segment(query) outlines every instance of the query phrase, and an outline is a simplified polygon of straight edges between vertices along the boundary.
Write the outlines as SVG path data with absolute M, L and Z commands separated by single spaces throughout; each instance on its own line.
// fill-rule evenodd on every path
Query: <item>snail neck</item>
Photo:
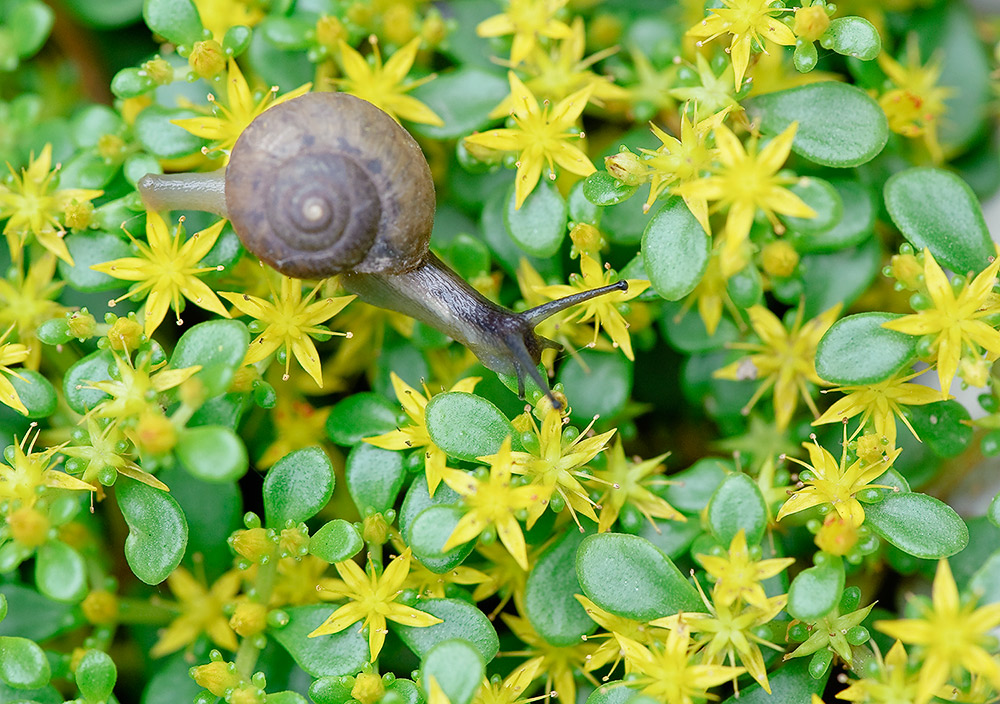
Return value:
M 147 174 L 139 180 L 137 186 L 142 199 L 148 208 L 156 211 L 185 210 L 199 210 L 216 214 L 224 218 L 228 218 L 225 190 L 225 168 L 209 173 Z

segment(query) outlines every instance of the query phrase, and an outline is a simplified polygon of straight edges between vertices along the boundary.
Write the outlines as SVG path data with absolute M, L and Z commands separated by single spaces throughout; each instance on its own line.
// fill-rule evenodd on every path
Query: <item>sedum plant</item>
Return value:
M 0 188 L 0 441 L 0 701 L 37 703 L 436 704 L 783 702 L 991 702 L 1000 699 L 1000 505 L 993 458 L 1000 455 L 1000 258 L 981 206 L 1000 186 L 995 124 L 999 22 L 956 1 L 676 0 L 648 3 L 553 0 L 133 0 L 114 2 L 8 0 L 0 5 L 0 157 L 9 167 Z M 160 212 L 144 205 L 136 186 L 145 175 L 223 169 L 240 134 L 264 111 L 317 91 L 346 91 L 385 110 L 419 141 L 438 189 L 431 249 L 484 297 L 518 311 L 615 283 L 618 289 L 542 321 L 536 331 L 562 348 L 546 350 L 525 394 L 436 329 L 347 295 L 337 278 L 303 281 L 278 274 L 248 252 L 228 221 L 197 208 Z

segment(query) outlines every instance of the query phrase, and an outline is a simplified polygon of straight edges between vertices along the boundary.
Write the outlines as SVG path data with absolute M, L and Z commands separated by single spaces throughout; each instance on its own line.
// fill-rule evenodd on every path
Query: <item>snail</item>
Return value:
M 148 174 L 139 180 L 139 191 L 148 208 L 159 210 L 205 210 L 229 219 L 245 248 L 282 274 L 297 278 L 322 278 L 338 274 L 344 288 L 369 304 L 403 313 L 437 329 L 469 348 L 488 369 L 517 378 L 519 396 L 524 399 L 526 374 L 558 405 L 538 369 L 542 349 L 562 346 L 533 332 L 543 319 L 576 304 L 612 291 L 628 289 L 625 281 L 568 296 L 516 314 L 486 299 L 428 249 L 435 209 L 435 193 L 430 170 L 418 144 L 396 121 L 372 104 L 345 93 L 309 93 L 269 109 L 253 120 L 236 141 L 226 168 L 212 173 Z

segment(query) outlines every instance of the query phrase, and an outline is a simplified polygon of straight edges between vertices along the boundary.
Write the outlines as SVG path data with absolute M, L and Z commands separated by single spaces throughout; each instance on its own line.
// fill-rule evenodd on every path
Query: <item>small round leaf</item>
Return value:
M 348 455 L 345 468 L 348 490 L 356 506 L 363 516 L 369 507 L 377 512 L 383 513 L 393 506 L 406 477 L 405 458 L 403 453 L 379 448 L 363 442 L 355 446 Z
M 190 474 L 205 481 L 223 483 L 238 480 L 248 471 L 248 458 L 246 448 L 241 438 L 230 428 L 221 426 L 201 426 L 185 429 L 180 433 L 175 450 L 178 458 Z
M 568 530 L 540 555 L 527 579 L 524 595 L 525 615 L 537 632 L 549 643 L 556 646 L 571 646 L 581 642 L 582 638 L 594 632 L 597 626 L 574 596 L 582 591 L 576 574 L 575 565 L 577 549 L 585 536 L 577 530 Z
M 309 552 L 313 555 L 332 564 L 350 559 L 364 547 L 364 543 L 360 534 L 355 526 L 342 519 L 335 519 L 325 524 L 310 537 Z
M 524 201 L 519 209 L 515 209 L 516 199 L 514 189 L 511 189 L 504 212 L 504 220 L 508 233 L 523 251 L 538 257 L 549 257 L 558 252 L 566 233 L 567 205 L 555 186 L 546 179 L 542 179 Z
M 835 322 L 819 342 L 816 354 L 815 365 L 818 376 L 831 383 L 842 385 L 861 385 L 876 384 L 889 378 L 909 364 L 916 354 L 916 337 L 882 327 L 883 323 L 901 317 L 895 313 L 869 312 L 848 316 Z
M 496 453 L 506 437 L 516 435 L 511 423 L 493 403 L 472 393 L 460 392 L 448 392 L 434 396 L 427 405 L 425 410 L 427 429 L 432 441 L 450 456 L 467 461 L 474 461 L 479 457 Z
M 33 419 L 45 418 L 55 412 L 58 400 L 55 389 L 47 379 L 36 371 L 28 369 L 17 369 L 17 376 L 8 377 L 20 400 L 28 412 L 27 417 Z
M 188 526 L 183 512 L 175 499 L 165 492 L 129 478 L 120 476 L 115 486 L 117 503 L 130 530 L 124 548 L 126 559 L 134 574 L 145 583 L 152 585 L 159 584 L 178 566 L 184 554 L 188 538 Z
M 969 543 L 968 527 L 955 511 L 939 500 L 921 493 L 891 494 L 878 503 L 865 506 L 866 522 L 879 536 L 906 553 L 924 559 L 941 559 L 958 553 Z
M 250 340 L 248 329 L 242 322 L 230 320 L 212 320 L 195 325 L 182 335 L 175 348 L 169 365 L 176 370 L 195 365 L 202 367 L 196 374 L 204 386 L 208 397 L 213 397 L 223 393 L 229 388 L 236 370 L 240 367 L 246 355 Z
M 174 44 L 185 44 L 189 45 L 202 38 L 203 27 L 196 5 L 190 0 L 145 0 L 142 14 L 147 26 L 154 32 Z
M 479 689 L 484 677 L 485 667 L 482 656 L 472 644 L 463 639 L 455 639 L 440 642 L 427 652 L 421 665 L 421 678 L 424 690 L 429 692 L 430 688 L 429 682 L 432 677 L 446 696 L 449 704 L 468 704 Z
M 609 206 L 618 204 L 630 198 L 637 191 L 637 186 L 627 185 L 619 181 L 605 171 L 595 171 L 583 181 L 583 195 L 591 203 L 597 206 Z
M 326 422 L 326 432 L 334 443 L 344 446 L 354 446 L 364 438 L 391 432 L 397 427 L 398 405 L 375 392 L 361 392 L 347 397 L 333 406 Z
M 51 676 L 51 668 L 44 652 L 34 641 L 21 637 L 2 636 L 0 640 L 0 672 L 0 678 L 8 685 L 16 689 L 37 689 L 47 684 Z
M 414 554 L 427 569 L 440 575 L 454 569 L 464 561 L 476 546 L 476 540 L 472 540 L 465 544 L 456 546 L 445 553 L 441 550 L 447 542 L 464 513 L 462 507 L 449 505 L 428 506 L 414 519 L 409 532 L 409 542 Z
M 720 484 L 713 494 L 708 506 L 708 522 L 713 535 L 724 545 L 728 545 L 739 531 L 743 529 L 748 545 L 758 545 L 763 538 L 767 523 L 767 510 L 763 496 L 757 484 L 743 472 L 730 475 Z
M 833 19 L 829 27 L 820 39 L 822 46 L 832 50 L 839 54 L 859 59 L 863 61 L 870 61 L 877 57 L 882 48 L 881 39 L 877 30 L 868 20 L 857 16 L 850 16 Z
M 107 701 L 110 697 L 117 678 L 117 669 L 111 657 L 103 651 L 90 649 L 79 662 L 75 674 L 77 685 L 84 698 L 91 702 L 98 702 Z
M 81 601 L 87 595 L 87 574 L 86 565 L 81 555 L 73 548 L 58 540 L 50 540 L 38 548 L 35 566 L 35 579 L 36 585 L 41 593 L 53 600 L 73 603 Z
M 290 619 L 284 627 L 269 630 L 268 635 L 280 644 L 303 670 L 313 677 L 353 675 L 357 673 L 368 660 L 369 651 L 367 639 L 361 631 L 359 622 L 336 633 L 309 638 L 308 634 L 321 625 L 337 607 L 331 603 L 284 608 Z
M 789 588 L 787 610 L 795 618 L 808 623 L 815 622 L 829 613 L 839 602 L 843 591 L 845 577 L 844 570 L 838 566 L 824 565 L 805 569 L 796 576 Z
M 316 514 L 331 498 L 335 481 L 333 467 L 325 452 L 316 446 L 291 452 L 276 463 L 269 471 L 264 481 L 263 494 L 265 513 L 269 526 L 282 527 L 288 519 L 297 522 L 304 521 Z
M 652 286 L 660 296 L 669 300 L 677 300 L 689 294 L 699 283 L 707 267 L 711 245 L 710 239 L 682 199 L 676 196 L 668 199 L 663 206 L 649 221 L 642 236 L 641 250 L 644 266 Z
M 426 627 L 415 627 L 407 626 L 390 621 L 388 626 L 400 636 L 406 646 L 419 657 L 424 657 L 437 643 L 457 638 L 467 640 L 473 644 L 485 662 L 491 661 L 499 651 L 499 640 L 493 625 L 482 611 L 468 602 L 460 599 L 421 599 L 409 605 L 443 620 L 441 623 Z

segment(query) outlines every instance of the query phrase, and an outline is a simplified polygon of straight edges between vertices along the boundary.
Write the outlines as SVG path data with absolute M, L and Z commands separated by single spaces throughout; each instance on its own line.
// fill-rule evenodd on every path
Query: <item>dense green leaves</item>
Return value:
M 409 605 L 443 620 L 441 623 L 425 627 L 411 627 L 389 621 L 389 628 L 397 633 L 410 650 L 422 658 L 438 643 L 457 638 L 470 641 L 486 663 L 493 659 L 499 650 L 499 641 L 496 631 L 484 613 L 467 601 L 455 599 L 422 599 Z
M 887 495 L 882 501 L 865 507 L 866 521 L 879 536 L 910 555 L 926 559 L 937 559 L 947 557 L 961 551 L 969 542 L 969 533 L 965 524 L 953 509 L 939 500 L 921 493 L 901 493 Z
M 472 461 L 479 457 L 497 453 L 505 437 L 514 436 L 515 432 L 509 421 L 496 406 L 489 401 L 473 394 L 462 392 L 450 392 L 435 395 L 427 405 L 425 410 L 427 429 L 432 441 L 450 456 L 461 460 Z
M 150 585 L 160 583 L 177 567 L 184 554 L 188 537 L 188 526 L 183 512 L 175 500 L 168 493 L 125 477 L 119 477 L 115 487 L 117 502 L 130 531 L 125 543 L 125 556 L 132 571 L 141 580 Z
M 888 124 L 884 113 L 877 103 L 860 88 L 835 81 L 825 81 L 770 93 L 745 101 L 748 113 L 753 118 L 760 120 L 760 130 L 766 134 L 775 135 L 783 131 L 793 122 L 799 123 L 791 150 L 818 164 L 840 168 L 856 166 L 869 161 L 881 152 L 888 139 Z
M 277 527 L 283 526 L 286 521 L 304 521 L 316 514 L 329 500 L 334 488 L 334 477 L 332 464 L 324 451 L 317 447 L 294 451 L 282 458 L 269 471 L 264 482 L 264 506 L 268 524 Z
M 198 365 L 202 368 L 195 375 L 203 384 L 208 398 L 227 392 L 235 373 L 242 363 L 250 342 L 249 333 L 245 325 L 239 321 L 225 320 L 214 320 L 195 325 L 182 335 L 171 358 L 171 367 L 178 369 Z
M 382 449 L 363 442 L 355 446 L 348 455 L 345 468 L 348 490 L 359 511 L 363 513 L 369 508 L 377 512 L 383 512 L 392 507 L 405 480 L 405 458 L 402 453 Z
M 845 385 L 875 384 L 887 379 L 904 368 L 916 355 L 916 337 L 881 327 L 883 323 L 901 317 L 895 314 L 871 312 L 847 316 L 834 323 L 821 340 L 817 348 L 815 363 L 818 376 L 831 383 Z
M 413 96 L 428 105 L 445 123 L 441 126 L 421 124 L 412 126 L 415 133 L 436 139 L 452 139 L 464 136 L 487 125 L 490 121 L 489 114 L 507 95 L 509 89 L 507 80 L 493 72 L 488 72 L 476 67 L 466 67 L 439 76 L 434 80 L 414 89 Z
M 919 437 L 940 457 L 955 457 L 961 454 L 969 445 L 973 437 L 973 429 L 970 423 L 970 412 L 960 403 L 952 399 L 933 403 L 910 407 L 907 411 L 910 422 Z
M 399 406 L 381 395 L 373 392 L 362 392 L 349 396 L 336 404 L 331 410 L 326 423 L 326 431 L 331 440 L 339 445 L 350 446 L 356 445 L 363 438 L 383 434 L 396 429 L 398 422 Z
M 586 596 L 603 609 L 620 616 L 642 621 L 646 621 L 683 611 L 703 611 L 704 607 L 697 592 L 671 560 L 648 541 L 640 537 L 623 534 L 604 533 L 587 537 L 577 550 L 576 569 L 580 584 Z
M 580 642 L 581 638 L 595 631 L 597 626 L 574 596 L 582 591 L 575 568 L 577 550 L 585 535 L 574 530 L 565 532 L 553 544 L 540 555 L 527 579 L 524 596 L 524 613 L 534 628 L 547 642 L 557 646 L 569 646 Z
M 916 167 L 897 173 L 887 181 L 884 191 L 885 205 L 893 221 L 906 238 L 918 249 L 928 248 L 940 265 L 962 274 L 970 272 L 977 273 L 987 266 L 995 250 L 979 204 L 970 187 L 959 177 L 951 172 L 929 167 Z
M 711 243 L 707 234 L 681 198 L 676 196 L 668 199 L 663 206 L 650 220 L 643 234 L 641 249 L 644 266 L 652 286 L 664 299 L 677 300 L 691 292 L 700 281 L 707 267 Z

